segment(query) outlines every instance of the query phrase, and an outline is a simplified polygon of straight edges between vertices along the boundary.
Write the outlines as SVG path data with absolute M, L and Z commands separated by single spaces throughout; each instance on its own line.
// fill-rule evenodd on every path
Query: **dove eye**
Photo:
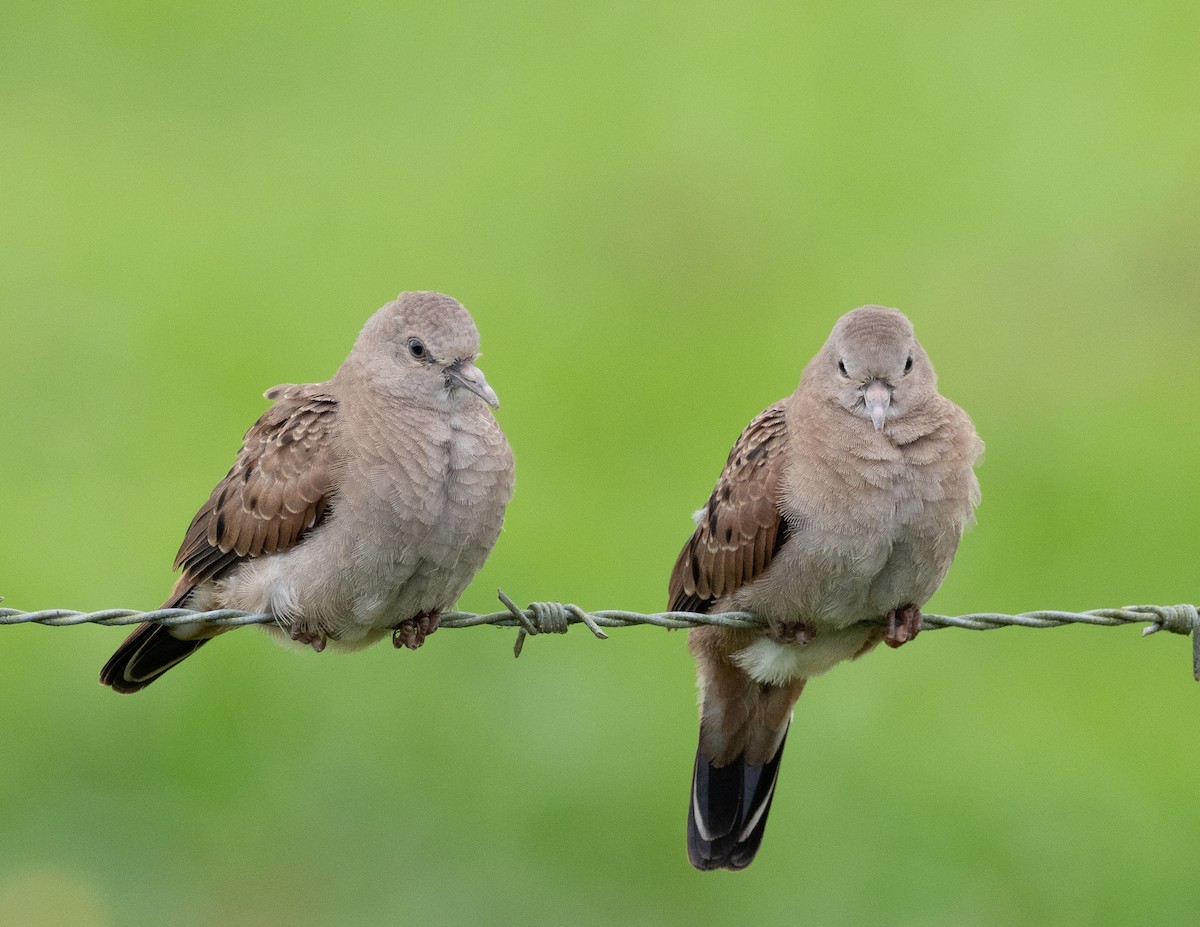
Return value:
M 839 359 L 838 364 L 838 369 L 841 376 L 848 378 L 848 374 L 847 369 L 845 363 L 843 359 Z
M 424 360 L 427 356 L 427 350 L 423 342 L 416 338 L 410 338 L 407 343 L 408 348 L 411 354 L 415 359 Z
M 906 359 L 904 370 L 905 374 L 909 373 L 912 370 L 914 361 L 913 362 L 913 358 L 910 354 Z

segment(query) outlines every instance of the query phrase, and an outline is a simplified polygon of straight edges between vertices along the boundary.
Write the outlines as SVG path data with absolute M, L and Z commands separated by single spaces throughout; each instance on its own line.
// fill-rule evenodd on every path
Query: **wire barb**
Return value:
M 513 653 L 519 657 L 526 637 L 546 633 L 565 633 L 571 624 L 584 624 L 599 640 L 608 638 L 603 629 L 644 625 L 678 629 L 705 626 L 748 629 L 763 628 L 767 622 L 748 612 L 705 614 L 686 612 L 639 613 L 621 610 L 585 611 L 577 605 L 552 602 L 534 602 L 522 610 L 500 589 L 497 594 L 505 610 L 488 614 L 454 612 L 441 615 L 440 628 L 466 628 L 485 624 L 519 629 Z M 972 630 L 993 630 L 1003 627 L 1050 628 L 1076 623 L 1107 627 L 1149 622 L 1142 634 L 1146 636 L 1162 631 L 1193 636 L 1193 678 L 1200 682 L 1200 610 L 1193 604 L 1170 606 L 1142 605 L 1082 612 L 1036 611 L 1013 615 L 983 613 L 952 617 L 923 614 L 921 630 L 952 628 Z M 233 627 L 277 622 L 275 616 L 228 609 L 201 611 L 177 608 L 148 611 L 117 609 L 89 612 L 55 609 L 28 612 L 0 607 L 0 626 L 35 623 L 56 627 L 74 626 L 89 623 L 115 627 L 153 621 L 173 627 L 201 620 L 218 626 Z

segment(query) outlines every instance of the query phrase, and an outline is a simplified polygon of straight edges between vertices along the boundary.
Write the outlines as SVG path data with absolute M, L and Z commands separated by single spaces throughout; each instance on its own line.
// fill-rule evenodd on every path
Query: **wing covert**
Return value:
M 673 569 L 669 589 L 671 610 L 706 613 L 715 601 L 759 577 L 765 571 L 789 532 L 780 510 L 780 488 L 787 431 L 783 404 L 779 403 L 766 409 L 748 425 L 735 443 L 714 490 L 698 516 L 696 530 L 684 546 Z
M 219 577 L 240 560 L 289 550 L 323 518 L 332 495 L 335 458 L 333 432 L 337 419 L 338 403 L 323 384 L 282 385 L 268 390 L 264 395 L 275 402 L 247 432 L 236 462 L 192 520 L 175 561 L 175 567 L 184 569 L 171 599 L 180 602 L 196 584 Z

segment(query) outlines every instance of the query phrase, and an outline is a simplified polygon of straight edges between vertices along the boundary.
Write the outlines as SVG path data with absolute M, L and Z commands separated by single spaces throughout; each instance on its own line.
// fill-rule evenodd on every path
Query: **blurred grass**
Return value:
M 1016 4 L 458 4 L 433 7 L 69 2 L 48 7 L 17 0 L 0 13 L 1 592 L 16 608 L 155 606 L 170 587 L 169 565 L 187 521 L 229 462 L 271 384 L 327 378 L 369 313 L 401 289 L 436 288 L 460 297 L 475 315 L 518 465 L 518 490 L 499 546 L 461 605 L 489 611 L 497 584 L 516 597 L 648 610 L 663 606 L 669 568 L 738 431 L 753 414 L 788 391 L 840 312 L 869 301 L 906 309 L 937 364 L 944 391 L 970 411 L 988 445 L 980 521 L 930 610 L 951 613 L 1196 601 L 1194 361 L 1200 341 L 1197 7 L 1183 2 Z M 812 684 L 801 703 L 768 838 L 755 867 L 736 876 L 693 874 L 683 857 L 682 818 L 695 733 L 692 671 L 681 636 L 645 629 L 534 640 L 514 663 L 509 633 L 446 631 L 416 656 L 382 647 L 341 660 L 289 654 L 244 631 L 137 698 L 119 699 L 93 681 L 121 634 L 115 630 L 4 630 L 0 924 L 57 924 L 682 923 L 1106 924 L 1191 922 L 1200 896 L 1185 870 L 1200 824 L 1191 793 L 1200 762 L 1200 728 L 1183 640 L 1119 630 L 941 632 L 898 654 L 876 654 Z

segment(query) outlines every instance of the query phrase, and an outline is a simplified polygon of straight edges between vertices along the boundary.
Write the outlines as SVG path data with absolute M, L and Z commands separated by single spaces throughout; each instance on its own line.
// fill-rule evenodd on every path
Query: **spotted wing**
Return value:
M 241 560 L 289 550 L 324 517 L 333 493 L 336 452 L 334 434 L 339 405 L 325 384 L 278 385 L 264 395 L 275 402 L 247 433 L 236 462 L 192 520 L 174 564 L 184 570 L 167 605 L 180 604 L 197 584 L 220 577 Z
M 706 613 L 717 600 L 759 577 L 765 571 L 788 535 L 788 526 L 780 511 L 781 484 L 787 429 L 782 403 L 769 407 L 748 425 L 733 447 L 713 493 L 699 515 L 696 530 L 684 546 L 674 567 L 669 586 L 670 610 Z

